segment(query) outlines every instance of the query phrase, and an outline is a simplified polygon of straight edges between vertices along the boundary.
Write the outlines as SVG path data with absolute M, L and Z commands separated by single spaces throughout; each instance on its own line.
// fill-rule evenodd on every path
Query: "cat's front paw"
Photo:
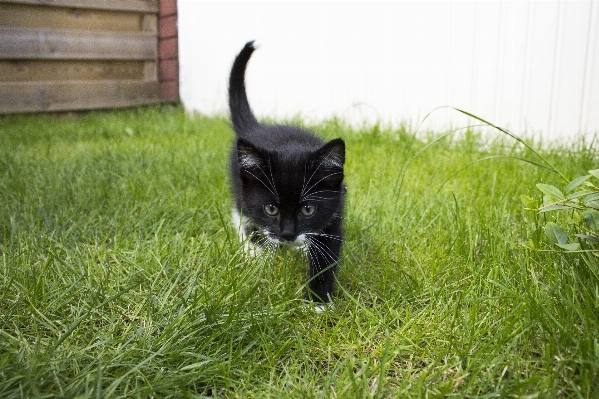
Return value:
M 326 311 L 333 311 L 334 309 L 334 307 L 332 303 L 317 303 L 319 304 L 315 304 L 313 310 L 317 313 L 322 313 Z

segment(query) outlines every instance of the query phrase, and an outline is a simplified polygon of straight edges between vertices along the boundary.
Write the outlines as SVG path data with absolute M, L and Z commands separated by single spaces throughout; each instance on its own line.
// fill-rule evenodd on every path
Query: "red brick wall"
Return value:
M 160 83 L 161 95 L 163 101 L 175 101 L 179 100 L 178 52 L 177 12 L 176 0 L 160 0 L 159 5 L 158 28 L 158 78 Z

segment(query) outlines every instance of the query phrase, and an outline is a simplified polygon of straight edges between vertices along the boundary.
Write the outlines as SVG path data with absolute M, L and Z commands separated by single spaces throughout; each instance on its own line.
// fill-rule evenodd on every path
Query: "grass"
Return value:
M 306 282 L 304 261 L 294 252 L 281 251 L 271 258 L 248 258 L 242 253 L 231 224 L 226 157 L 233 134 L 224 118 L 188 117 L 180 108 L 153 107 L 131 110 L 61 116 L 43 115 L 5 116 L 0 121 L 0 397 L 250 397 L 254 398 L 482 397 L 532 397 L 599 398 L 599 285 L 579 255 L 532 251 L 522 244 L 529 239 L 542 243 L 543 217 L 523 210 L 519 195 L 537 196 L 536 183 L 563 183 L 558 175 L 515 158 L 541 162 L 535 153 L 505 134 L 461 130 L 438 141 L 409 160 L 443 132 L 423 134 L 415 141 L 411 132 L 374 127 L 355 129 L 335 119 L 311 127 L 326 138 L 344 137 L 348 148 L 346 171 L 349 196 L 346 212 L 346 237 L 334 311 L 317 314 L 301 302 Z M 550 144 L 536 151 L 570 179 L 598 166 L 597 147 L 580 140 L 568 145 Z

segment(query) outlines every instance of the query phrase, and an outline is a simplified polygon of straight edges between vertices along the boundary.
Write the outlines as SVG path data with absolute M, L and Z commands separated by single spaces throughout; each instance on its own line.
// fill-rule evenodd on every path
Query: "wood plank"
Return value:
M 0 81 L 11 82 L 46 81 L 92 80 L 141 79 L 149 80 L 147 71 L 153 67 L 156 71 L 156 61 L 118 61 L 106 60 L 102 61 L 92 60 L 0 60 Z M 156 80 L 155 72 L 152 80 Z
M 126 12 L 119 12 L 103 10 L 91 10 L 67 8 L 48 7 L 44 7 L 29 5 L 0 3 L 0 25 L 11 26 L 44 28 L 65 29 L 100 30 L 121 31 L 135 31 L 146 30 L 142 23 L 145 15 L 156 17 L 155 15 Z
M 135 32 L 109 32 L 101 31 L 65 30 L 25 28 L 0 26 L 0 57 L 6 59 L 94 59 L 135 60 L 148 60 L 157 58 L 157 37 L 151 33 Z
M 125 107 L 158 102 L 160 101 L 160 88 L 158 82 L 133 81 L 111 81 L 105 82 L 20 83 L 0 83 L 0 113 L 12 113 L 50 111 L 77 110 Z
M 146 61 L 144 67 L 144 79 L 147 80 L 152 80 L 150 81 L 158 80 L 158 66 L 156 62 L 154 61 Z
M 144 14 L 142 17 L 140 27 L 141 25 L 141 30 L 148 32 L 154 33 L 155 35 L 158 31 L 158 16 L 154 14 Z
M 89 9 L 115 10 L 136 12 L 153 13 L 158 13 L 159 7 L 158 0 L 114 0 L 110 1 L 104 0 L 1 0 L 2 3 L 27 4 L 42 6 L 53 6 L 74 8 Z

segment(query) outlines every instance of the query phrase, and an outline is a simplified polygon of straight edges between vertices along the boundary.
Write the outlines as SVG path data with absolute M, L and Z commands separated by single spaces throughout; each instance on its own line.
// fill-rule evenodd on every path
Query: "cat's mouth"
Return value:
M 268 234 L 269 239 L 277 244 L 296 249 L 301 249 L 305 248 L 307 244 L 306 235 L 304 234 L 300 234 L 295 237 L 280 237 Z

